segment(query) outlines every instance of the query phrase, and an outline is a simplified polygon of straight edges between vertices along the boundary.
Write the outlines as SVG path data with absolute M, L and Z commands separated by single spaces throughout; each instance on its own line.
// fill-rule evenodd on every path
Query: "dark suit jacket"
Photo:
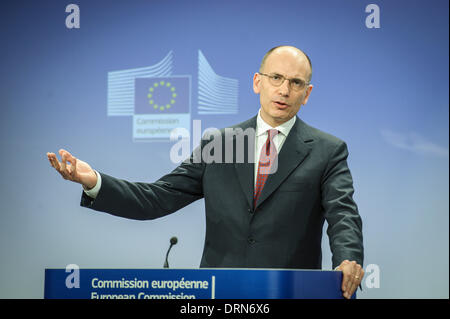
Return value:
M 126 218 L 142 220 L 153 219 L 172 213 L 198 199 L 204 197 L 206 212 L 206 234 L 201 267 L 275 268 L 320 269 L 322 263 L 321 246 L 322 230 L 325 219 L 328 224 L 328 233 L 334 268 L 346 259 L 363 264 L 362 222 L 356 205 L 352 198 L 354 192 L 352 179 L 347 163 L 348 150 L 345 143 L 337 138 L 309 126 L 297 117 L 295 124 L 288 135 L 279 155 L 277 172 L 269 176 L 255 207 L 253 207 L 254 173 L 254 161 L 246 157 L 243 163 L 214 163 L 185 161 L 169 174 L 153 183 L 132 183 L 102 174 L 102 185 L 96 200 L 92 199 L 83 193 L 80 205 Z M 256 126 L 256 117 L 235 126 L 244 129 Z M 254 147 L 254 139 L 248 138 L 244 147 Z M 223 150 L 227 142 L 223 139 Z M 205 141 L 200 147 L 206 147 Z

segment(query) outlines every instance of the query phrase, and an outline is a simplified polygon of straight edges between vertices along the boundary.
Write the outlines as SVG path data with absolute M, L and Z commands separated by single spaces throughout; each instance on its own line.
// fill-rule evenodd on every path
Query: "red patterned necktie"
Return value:
M 259 160 L 258 167 L 256 183 L 254 191 L 254 209 L 256 206 L 256 204 L 261 193 L 265 183 L 269 175 L 277 171 L 277 151 L 273 141 L 274 136 L 279 133 L 278 130 L 270 129 L 268 132 L 268 136 L 265 144 L 262 148 Z

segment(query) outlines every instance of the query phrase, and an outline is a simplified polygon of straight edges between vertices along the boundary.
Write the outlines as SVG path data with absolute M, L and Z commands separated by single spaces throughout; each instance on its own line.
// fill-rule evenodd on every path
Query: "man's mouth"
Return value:
M 284 109 L 288 107 L 289 105 L 283 102 L 279 101 L 274 101 L 274 104 L 280 109 Z

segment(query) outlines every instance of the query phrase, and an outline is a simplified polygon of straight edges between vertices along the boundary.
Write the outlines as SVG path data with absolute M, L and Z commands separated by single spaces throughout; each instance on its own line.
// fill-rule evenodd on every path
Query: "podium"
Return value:
M 342 273 L 338 271 L 275 269 L 223 269 L 211 268 L 189 269 L 76 269 L 45 269 L 45 279 L 44 298 L 49 299 L 210 299 L 342 299 L 341 285 Z

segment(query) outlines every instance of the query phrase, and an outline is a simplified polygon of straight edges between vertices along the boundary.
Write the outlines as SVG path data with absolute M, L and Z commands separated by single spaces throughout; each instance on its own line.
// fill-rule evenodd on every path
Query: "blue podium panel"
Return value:
M 336 271 L 252 269 L 228 269 L 202 268 L 200 269 L 74 269 L 70 270 L 62 269 L 45 269 L 45 283 L 44 298 L 108 299 L 300 299 L 304 298 L 311 299 L 321 298 L 330 299 L 343 299 L 341 289 L 342 272 Z

